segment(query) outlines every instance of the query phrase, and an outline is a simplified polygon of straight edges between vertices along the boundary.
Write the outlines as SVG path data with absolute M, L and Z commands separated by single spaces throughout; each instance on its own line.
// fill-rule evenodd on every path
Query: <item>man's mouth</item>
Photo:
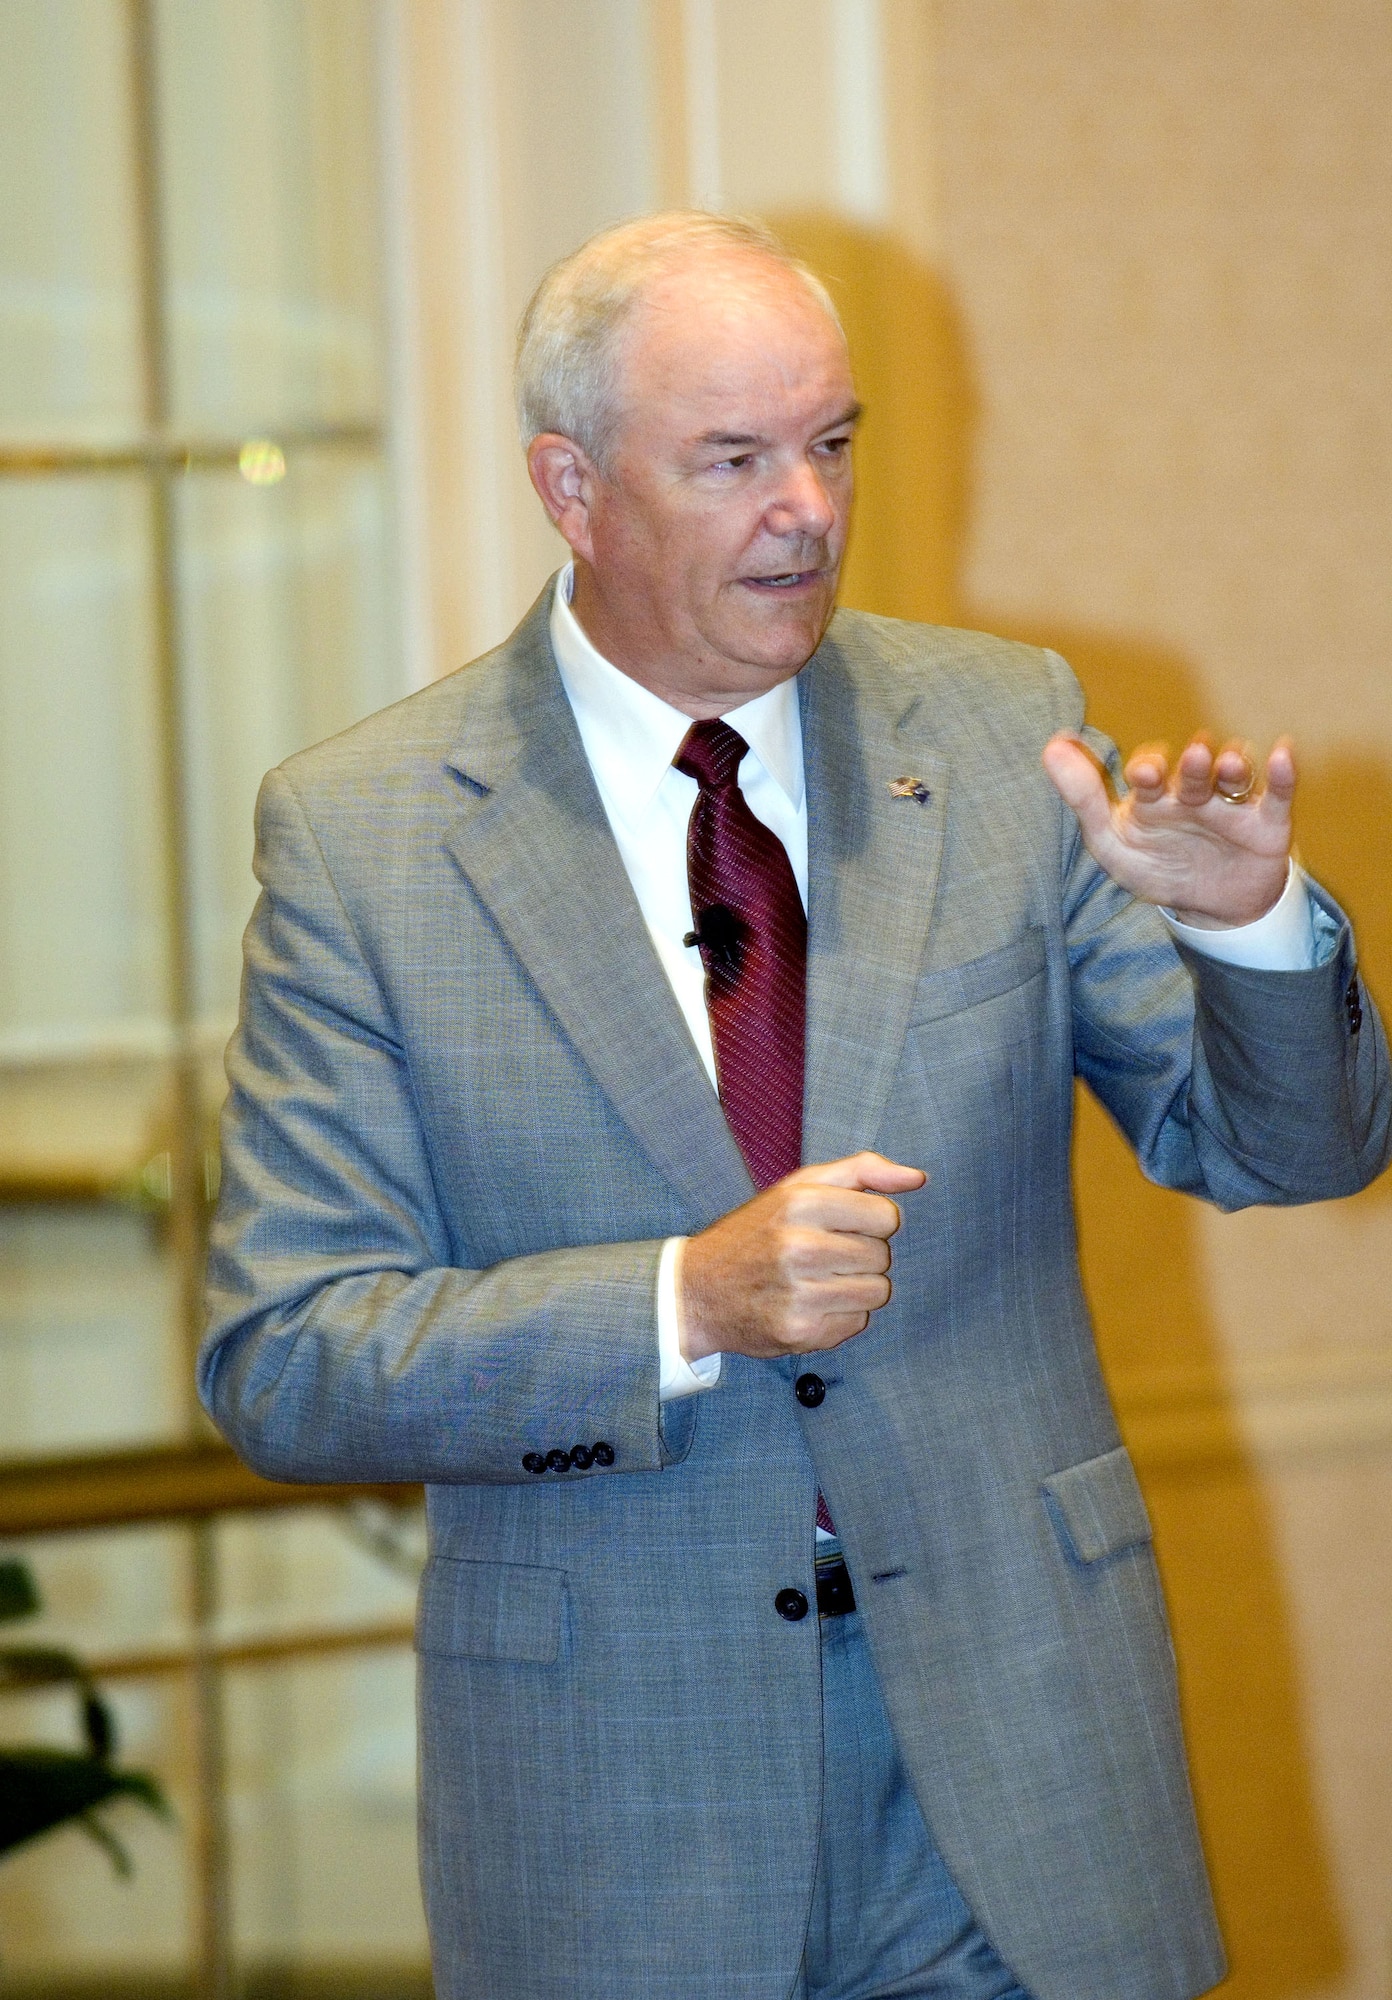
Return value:
M 740 580 L 749 587 L 761 591 L 787 592 L 818 582 L 823 572 L 818 568 L 778 573 L 772 575 L 747 577 Z

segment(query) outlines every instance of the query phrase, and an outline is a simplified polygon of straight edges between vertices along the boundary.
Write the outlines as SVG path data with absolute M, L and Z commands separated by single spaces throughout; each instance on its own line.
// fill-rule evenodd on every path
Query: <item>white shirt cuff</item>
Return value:
M 678 1290 L 681 1254 L 687 1238 L 674 1236 L 664 1243 L 657 1276 L 657 1323 L 659 1362 L 659 1400 L 666 1403 L 715 1386 L 720 1376 L 722 1359 L 719 1353 L 702 1357 L 690 1363 L 682 1356 L 679 1333 Z
M 1317 963 L 1312 900 L 1303 874 L 1292 859 L 1284 892 L 1274 907 L 1257 920 L 1244 925 L 1216 930 L 1183 924 L 1168 908 L 1160 911 L 1173 935 L 1198 953 L 1228 964 L 1248 969 L 1276 971 L 1310 970 Z

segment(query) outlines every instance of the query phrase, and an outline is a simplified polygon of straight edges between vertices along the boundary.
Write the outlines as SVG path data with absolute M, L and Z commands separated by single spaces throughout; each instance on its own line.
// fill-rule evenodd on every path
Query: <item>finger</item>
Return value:
M 892 1295 L 888 1276 L 877 1274 L 851 1274 L 807 1289 L 800 1303 L 800 1309 L 795 1316 L 797 1334 L 801 1335 L 828 1317 L 843 1314 L 868 1315 L 882 1308 Z
M 1051 738 L 1040 755 L 1046 773 L 1063 800 L 1076 815 L 1085 838 L 1102 839 L 1110 831 L 1111 807 L 1102 767 L 1096 758 L 1074 735 L 1060 733 Z
M 797 1332 L 786 1351 L 800 1354 L 823 1352 L 834 1349 L 867 1328 L 871 1315 L 868 1310 L 855 1314 L 831 1314 Z
M 1298 776 L 1292 740 L 1284 735 L 1276 741 L 1267 759 L 1263 802 L 1272 812 L 1283 814 L 1288 820 L 1297 785 Z
M 889 1267 L 890 1255 L 886 1238 L 859 1232 L 800 1225 L 787 1228 L 771 1247 L 772 1266 L 781 1285 L 800 1289 L 845 1277 L 883 1274 Z
M 1169 778 L 1168 749 L 1163 743 L 1155 742 L 1137 746 L 1125 763 L 1124 776 L 1128 789 L 1138 803 L 1153 803 L 1164 795 Z
M 767 1353 L 801 1352 L 831 1346 L 865 1328 L 872 1314 L 883 1306 L 891 1295 L 888 1280 L 882 1277 L 848 1281 L 807 1290 L 795 1309 L 768 1324 L 757 1344 Z
M 787 1182 L 801 1185 L 834 1187 L 855 1190 L 872 1190 L 888 1194 L 911 1191 L 922 1186 L 928 1178 L 921 1169 L 894 1162 L 877 1153 L 865 1151 L 841 1159 L 804 1166 L 787 1177 Z
M 1225 745 L 1214 760 L 1213 774 L 1215 791 L 1222 797 L 1233 803 L 1242 803 L 1252 791 L 1255 783 L 1255 770 L 1248 747 L 1234 739 Z
M 883 1277 L 890 1269 L 891 1255 L 886 1236 L 832 1230 L 816 1233 L 816 1242 L 807 1246 L 809 1269 L 803 1276 L 820 1280 L 833 1280 L 868 1276 Z
M 891 1287 L 885 1274 L 866 1273 L 862 1274 L 849 1274 L 829 1280 L 809 1292 L 807 1303 L 820 1315 L 841 1312 L 861 1313 L 879 1310 L 891 1297 Z
M 897 1231 L 902 1217 L 898 1206 L 891 1198 L 855 1190 L 810 1186 L 790 1190 L 785 1212 L 788 1225 L 793 1229 L 813 1234 L 860 1236 L 886 1240 Z
M 1183 750 L 1176 766 L 1174 788 L 1175 797 L 1185 806 L 1197 808 L 1207 803 L 1213 797 L 1215 760 L 1212 744 L 1206 736 L 1197 734 Z

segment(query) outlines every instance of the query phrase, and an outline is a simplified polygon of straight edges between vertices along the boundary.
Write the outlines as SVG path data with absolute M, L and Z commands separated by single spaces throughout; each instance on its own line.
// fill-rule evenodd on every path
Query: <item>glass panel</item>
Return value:
M 108 1691 L 125 1763 L 153 1774 L 179 1818 L 172 1824 L 124 1801 L 108 1809 L 111 1824 L 134 1867 L 129 1879 L 116 1875 L 107 1856 L 82 1832 L 69 1825 L 5 1856 L 0 1863 L 0 1934 L 4 1940 L 5 1991 L 51 1994 L 70 1980 L 92 1995 L 131 1975 L 166 1977 L 184 1972 L 190 1955 L 189 1851 L 180 1826 L 188 1824 L 192 1802 L 187 1776 L 188 1701 L 182 1681 L 168 1680 L 118 1685 Z M 3 1705 L 3 1740 L 77 1748 L 72 1699 L 7 1698 Z M 118 1990 L 128 1994 L 148 1989 L 123 1985 Z
M 115 1447 L 184 1435 L 186 1382 L 166 1232 L 171 1108 L 159 709 L 150 598 L 150 495 L 143 480 L 124 477 L 0 483 L 0 1458 Z M 381 399 L 373 0 L 154 0 L 174 418 L 181 428 L 239 436 L 378 417 Z M 382 1644 L 232 1669 L 226 1677 L 236 1933 L 245 1965 L 370 1960 L 391 1970 L 370 1991 L 429 1994 L 415 1861 L 413 1675 L 408 1642 L 421 1523 L 324 1509 L 221 1524 L 219 1636 L 234 1641 L 370 1626 Z M 175 496 L 201 1052 L 221 1042 L 235 1007 L 240 933 L 251 904 L 251 804 L 264 768 L 401 693 L 384 470 L 373 456 L 293 449 L 283 482 L 258 487 L 230 473 L 188 477 Z M 0 431 L 73 443 L 138 430 L 140 378 L 128 9 L 123 0 L 0 1 L 0 390 Z M 7 1991 L 185 1981 L 192 1947 L 193 1695 L 188 1673 L 190 1536 L 177 1528 L 62 1537 L 33 1545 L 45 1615 L 3 1637 L 73 1646 L 104 1668 L 127 1763 L 154 1770 L 178 1815 L 166 1826 L 125 1805 L 113 1817 L 137 1867 L 128 1884 L 73 1830 L 39 1841 L 0 1866 L 0 1928 Z M 74 1705 L 43 1693 L 0 1702 L 0 1741 L 76 1742 Z M 345 1969 L 343 1993 L 370 1989 Z
M 373 460 L 307 450 L 294 456 L 281 484 L 257 488 L 231 474 L 196 475 L 180 486 L 181 593 L 188 666 L 189 761 L 197 938 L 198 1004 L 211 1036 L 231 1028 L 240 976 L 240 940 L 256 891 L 251 869 L 253 803 L 263 772 L 293 751 L 332 733 L 400 695 L 402 684 L 390 594 L 387 505 L 383 469 Z
M 238 1958 L 243 1963 L 296 1961 L 316 1966 L 425 1964 L 427 1952 L 417 1870 L 415 1828 L 414 1660 L 408 1648 L 396 1652 L 367 1654 L 228 1673 L 227 1687 Z
M 424 1963 L 426 1952 L 415 1848 L 414 1664 L 407 1639 L 398 1647 L 233 1671 L 228 1677 L 229 1776 L 239 1961 Z M 225 1607 L 220 1627 L 230 1638 L 297 1629 L 331 1631 L 355 1624 L 411 1629 L 417 1565 L 424 1552 L 423 1515 L 368 1508 L 348 1513 L 324 1510 L 229 1521 L 218 1532 Z M 369 1552 L 369 1543 L 385 1538 L 399 1551 L 395 1566 Z
M 317 1508 L 229 1518 L 218 1525 L 218 1555 L 222 1605 L 219 1633 L 230 1642 L 286 1631 L 330 1631 L 363 1624 L 409 1628 L 414 1618 L 416 1587 L 425 1552 L 424 1509 L 393 1509 L 357 1502 L 350 1508 Z
M 372 9 L 366 0 L 167 0 L 159 7 L 163 158 L 176 422 L 197 429 L 258 429 L 328 420 L 372 420 L 378 412 L 380 355 Z
M 158 1441 L 178 1434 L 187 1402 L 173 1320 L 172 1278 L 157 1219 L 119 1208 L 45 1208 L 0 1206 L 0 1457 L 73 1452 Z
M 6 1557 L 18 1556 L 31 1568 L 42 1600 L 39 1614 L 4 1627 L 5 1645 L 50 1645 L 74 1650 L 89 1661 L 184 1644 L 188 1640 L 189 1544 L 183 1525 L 128 1528 L 45 1537 L 6 1547 Z M 5 1713 L 5 1731 L 10 1733 L 9 1711 Z
M 161 1059 L 120 1053 L 76 1055 L 63 1059 L 27 1059 L 12 1050 L 0 1065 L 0 1194 L 12 1199 L 85 1201 L 120 1198 L 130 1207 L 153 1207 L 167 1194 L 170 1111 L 167 1066 Z
M 151 1440 L 177 1429 L 182 1405 L 167 1263 L 153 1208 L 162 1192 L 159 1157 L 169 1148 L 162 879 L 157 770 L 158 723 L 148 612 L 148 492 L 136 479 L 68 479 L 0 484 L 0 1194 L 21 1205 L 0 1207 L 0 1455 L 58 1452 Z
M 165 1822 L 127 1803 L 109 1808 L 109 1820 L 134 1864 L 130 1879 L 116 1877 L 106 1857 L 79 1830 L 60 1829 L 5 1857 L 0 1866 L 0 1937 L 3 1941 L 5 1986 L 48 1991 L 64 1980 L 182 1972 L 190 1950 L 187 1828 L 192 1812 L 188 1693 L 182 1677 L 140 1680 L 111 1679 L 102 1684 L 116 1723 L 120 1763 L 153 1773 L 179 1817 Z M 188 1537 L 179 1529 L 141 1530 L 40 1540 L 18 1551 L 29 1561 L 43 1596 L 42 1616 L 4 1627 L 5 1645 L 58 1645 L 98 1664 L 103 1656 L 178 1643 L 185 1637 Z M 0 1701 L 0 1740 L 77 1748 L 81 1741 L 73 1696 L 62 1691 Z
M 298 1963 L 345 1968 L 344 1993 L 430 1993 L 415 1851 L 414 1670 L 408 1641 L 398 1646 L 234 1668 L 226 1676 L 229 1800 L 238 1960 L 243 1969 Z M 155 1772 L 180 1817 L 170 1826 L 125 1805 L 112 1811 L 112 1824 L 136 1862 L 133 1881 L 115 1882 L 103 1857 L 71 1829 L 41 1840 L 0 1867 L 0 1936 L 4 1937 L 6 1984 L 30 1989 L 100 1971 L 112 1976 L 171 1974 L 187 1961 L 189 1893 L 188 1829 L 193 1825 L 187 1683 L 181 1673 L 128 1678 L 121 1662 L 174 1652 L 188 1644 L 189 1544 L 181 1529 L 140 1529 L 36 1541 L 24 1549 L 45 1599 L 42 1616 L 6 1629 L 6 1642 L 71 1648 L 104 1673 L 103 1689 L 115 1710 L 123 1762 Z M 217 1537 L 227 1603 L 219 1633 L 232 1639 L 370 1623 L 409 1628 L 424 1520 L 413 1511 L 391 1528 L 403 1558 L 395 1569 L 364 1546 L 383 1535 L 385 1510 L 369 1511 L 356 1532 L 343 1511 L 327 1508 L 226 1522 Z M 75 1746 L 79 1740 L 71 1696 L 46 1694 L 0 1701 L 0 1740 Z
M 157 771 L 159 733 L 148 604 L 148 498 L 139 480 L 65 478 L 0 484 L 0 1056 L 86 1047 L 97 1041 L 159 1047 L 165 983 Z
M 0 341 L 0 431 L 8 434 L 83 437 L 128 430 L 139 421 L 142 375 L 138 349 L 135 218 L 129 132 L 129 64 L 125 7 L 115 0 L 0 0 Z

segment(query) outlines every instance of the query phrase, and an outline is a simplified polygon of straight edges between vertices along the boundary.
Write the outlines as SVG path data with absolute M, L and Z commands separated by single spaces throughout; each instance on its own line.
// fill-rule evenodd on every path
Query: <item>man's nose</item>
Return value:
M 790 469 L 780 483 L 768 513 L 768 525 L 775 534 L 796 533 L 818 539 L 828 535 L 836 519 L 834 505 L 817 468 L 804 461 Z

